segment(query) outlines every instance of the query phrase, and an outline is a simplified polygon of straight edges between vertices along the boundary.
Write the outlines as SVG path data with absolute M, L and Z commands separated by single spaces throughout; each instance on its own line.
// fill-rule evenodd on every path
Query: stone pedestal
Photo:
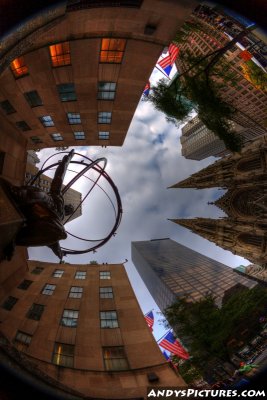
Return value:
M 3 250 L 15 237 L 17 233 L 23 224 L 24 220 L 23 216 L 17 209 L 10 199 L 8 197 L 0 182 L 0 261 L 3 257 Z

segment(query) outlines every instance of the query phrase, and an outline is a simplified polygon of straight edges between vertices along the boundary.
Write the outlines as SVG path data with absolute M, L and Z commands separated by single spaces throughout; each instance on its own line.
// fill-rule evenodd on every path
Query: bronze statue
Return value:
M 62 187 L 64 178 L 69 164 L 73 156 L 74 150 L 71 150 L 69 154 L 65 155 L 58 166 L 51 184 L 50 192 L 46 193 L 42 189 L 32 186 L 25 186 L 17 187 L 2 179 L 2 183 L 8 195 L 25 218 L 25 222 L 23 226 L 19 231 L 13 242 L 7 246 L 4 252 L 7 259 L 11 259 L 14 249 L 16 245 L 23 246 L 48 246 L 61 260 L 65 254 L 60 247 L 59 241 L 68 238 L 62 222 L 65 216 L 73 213 L 74 209 L 72 205 L 64 205 L 64 199 L 62 193 Z

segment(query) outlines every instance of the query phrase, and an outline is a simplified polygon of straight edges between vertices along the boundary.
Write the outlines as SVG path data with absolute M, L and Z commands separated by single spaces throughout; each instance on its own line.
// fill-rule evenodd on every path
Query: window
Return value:
M 54 133 L 50 135 L 53 140 L 56 141 L 63 141 L 63 138 L 60 133 Z
M 49 49 L 52 63 L 53 67 L 58 67 L 68 65 L 70 65 L 71 61 L 70 54 L 70 47 L 69 42 L 63 42 L 55 45 L 49 46 Z
M 84 271 L 77 271 L 75 275 L 75 279 L 86 279 L 86 272 Z
M 26 333 L 21 331 L 17 331 L 17 333 L 14 341 L 18 350 L 22 350 L 22 351 L 27 349 L 30 344 L 32 336 Z
M 25 131 L 31 130 L 31 129 L 28 124 L 24 121 L 18 121 L 14 123 L 16 124 L 16 125 L 20 130 Z
M 16 111 L 9 101 L 7 100 L 0 102 L 1 107 L 6 114 L 11 114 L 16 112 Z
M 80 298 L 82 297 L 83 289 L 84 288 L 80 287 L 73 286 L 70 290 L 69 297 L 74 298 Z
M 32 108 L 35 107 L 43 105 L 43 103 L 37 91 L 32 91 L 24 93 L 24 95 L 29 104 Z
M 110 271 L 100 271 L 100 279 L 111 279 L 111 276 Z
M 18 287 L 18 288 L 23 290 L 27 290 L 30 285 L 31 285 L 33 281 L 29 280 L 26 280 L 22 281 Z
M 61 321 L 61 325 L 68 327 L 77 327 L 77 323 L 79 312 L 80 311 L 75 310 L 71 310 L 65 309 L 63 312 L 62 318 Z
M 100 324 L 101 328 L 118 328 L 118 324 L 117 315 L 116 311 L 101 311 L 100 314 Z
M 64 270 L 56 269 L 55 269 L 52 275 L 52 277 L 57 278 L 61 278 L 64 272 Z
M 41 317 L 44 310 L 44 305 L 38 304 L 33 303 L 33 304 L 29 310 L 26 316 L 28 317 L 26 318 L 32 319 L 38 321 L 39 321 Z
M 38 275 L 45 269 L 42 267 L 38 266 L 34 268 L 31 272 L 33 274 L 37 274 Z
M 52 295 L 56 287 L 56 285 L 46 284 L 43 289 L 41 293 L 47 295 Z
M 34 144 L 36 144 L 43 143 L 41 139 L 37 136 L 32 136 L 31 139 Z
M 42 123 L 44 127 L 49 127 L 54 126 L 54 124 L 53 120 L 51 116 L 47 115 L 48 116 L 43 116 L 39 117 L 40 122 Z
M 104 140 L 108 140 L 109 138 L 109 134 L 111 134 L 107 131 L 100 131 L 99 134 L 99 139 Z
M 111 119 L 112 113 L 110 112 L 99 112 L 98 115 L 98 123 L 101 124 L 109 124 L 111 123 Z
M 0 151 L 0 175 L 3 171 L 5 159 L 5 152 Z
M 127 370 L 129 367 L 128 361 L 124 350 L 124 347 L 120 346 L 114 346 L 112 347 L 103 347 L 103 356 L 105 369 L 109 371 Z
M 113 100 L 115 97 L 116 87 L 116 83 L 112 82 L 103 82 L 103 81 L 98 83 L 98 99 L 105 100 Z
M 77 131 L 79 132 L 74 132 L 74 136 L 76 140 L 80 140 L 85 139 L 85 133 L 82 131 Z
M 18 78 L 24 76 L 28 74 L 28 68 L 25 63 L 24 58 L 23 56 L 16 58 L 10 65 L 12 71 L 15 78 Z
M 112 287 L 100 287 L 100 298 L 113 298 L 113 291 Z
M 74 364 L 74 346 L 72 345 L 60 343 L 55 343 L 55 344 L 52 361 L 54 364 L 59 365 L 66 367 L 72 368 Z
M 105 63 L 121 63 L 122 61 L 123 56 L 126 44 L 126 40 L 124 39 L 117 39 L 113 38 L 111 39 L 107 38 L 103 38 L 101 43 L 100 62 Z
M 4 302 L 2 305 L 2 309 L 3 308 L 7 310 L 11 310 L 14 306 L 18 300 L 18 299 L 12 296 L 9 296 Z
M 79 113 L 75 113 L 69 112 L 67 114 L 69 124 L 80 124 L 81 122 L 81 118 Z
M 73 83 L 64 83 L 66 84 L 61 84 L 57 85 L 57 87 L 60 99 L 63 102 L 73 101 L 77 100 L 77 99 L 75 91 L 75 87 Z

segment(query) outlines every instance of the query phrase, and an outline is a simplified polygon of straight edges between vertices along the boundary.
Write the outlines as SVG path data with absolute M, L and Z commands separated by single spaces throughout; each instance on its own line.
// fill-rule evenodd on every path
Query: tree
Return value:
M 154 86 L 148 98 L 154 105 L 156 109 L 164 112 L 168 121 L 178 125 L 187 121 L 193 109 L 197 112 L 200 119 L 207 127 L 225 143 L 226 148 L 233 152 L 240 151 L 242 146 L 242 140 L 240 136 L 235 133 L 231 127 L 230 121 L 238 110 L 234 107 L 223 100 L 219 94 L 219 90 L 222 85 L 230 81 L 235 86 L 235 73 L 228 71 L 222 56 L 236 43 L 249 32 L 246 28 L 224 46 L 216 50 L 201 57 L 193 57 L 189 52 L 179 56 L 185 65 L 190 65 L 182 73 L 178 75 L 170 85 L 165 80 L 161 80 L 156 88 Z M 189 33 L 193 30 L 198 31 L 205 31 L 205 27 L 200 24 L 189 21 L 183 27 L 176 37 L 174 42 L 179 43 L 186 41 Z
M 267 289 L 257 286 L 251 289 L 244 288 L 230 295 L 220 309 L 216 304 L 214 297 L 208 294 L 202 299 L 196 302 L 190 302 L 185 298 L 179 299 L 172 305 L 165 310 L 164 314 L 169 325 L 173 327 L 178 337 L 182 338 L 189 347 L 195 363 L 202 366 L 204 360 L 207 362 L 216 358 L 226 361 L 231 361 L 230 357 L 234 349 L 231 344 L 232 340 L 240 341 L 240 336 L 242 331 L 246 332 L 242 337 L 242 341 L 246 340 L 249 341 L 260 329 L 259 317 L 266 313 L 267 295 Z

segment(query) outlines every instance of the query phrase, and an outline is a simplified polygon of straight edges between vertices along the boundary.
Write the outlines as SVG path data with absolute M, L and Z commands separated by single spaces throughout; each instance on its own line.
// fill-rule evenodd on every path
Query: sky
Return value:
M 95 253 L 65 257 L 66 262 L 78 264 L 86 264 L 93 260 L 103 263 L 124 263 L 128 275 L 143 313 L 153 310 L 155 315 L 154 336 L 159 340 L 166 330 L 161 322 L 162 317 L 156 304 L 150 295 L 131 261 L 131 242 L 155 239 L 168 237 L 190 248 L 231 267 L 250 264 L 246 260 L 220 248 L 212 243 L 168 220 L 174 218 L 208 217 L 215 218 L 224 217 L 223 212 L 213 205 L 207 205 L 208 201 L 213 201 L 223 195 L 224 191 L 218 188 L 201 190 L 191 189 L 167 189 L 172 185 L 214 162 L 216 158 L 210 157 L 201 161 L 188 160 L 181 156 L 181 146 L 180 141 L 181 129 L 166 121 L 164 114 L 155 110 L 149 102 L 140 100 L 122 147 L 110 147 L 104 148 L 97 146 L 75 148 L 75 151 L 94 160 L 101 157 L 106 157 L 108 161 L 106 170 L 118 188 L 121 197 L 123 211 L 122 220 L 115 236 Z M 99 238 L 107 233 L 107 226 L 111 227 L 114 222 L 114 216 L 110 203 L 97 186 L 88 197 L 82 216 L 65 227 L 69 230 L 84 237 Z M 49 248 L 29 248 L 29 258 L 55 262 L 59 261 Z M 84 194 L 88 191 L 89 185 L 88 180 L 82 179 L 72 187 Z M 39 168 L 48 156 L 55 153 L 55 149 L 44 149 L 37 154 L 41 161 Z M 61 246 L 76 245 L 73 239 L 61 242 Z M 159 71 L 154 70 L 151 81 L 155 82 L 160 76 Z M 102 187 L 107 188 L 101 177 L 99 183 Z M 67 182 L 74 175 L 70 173 L 66 178 Z

